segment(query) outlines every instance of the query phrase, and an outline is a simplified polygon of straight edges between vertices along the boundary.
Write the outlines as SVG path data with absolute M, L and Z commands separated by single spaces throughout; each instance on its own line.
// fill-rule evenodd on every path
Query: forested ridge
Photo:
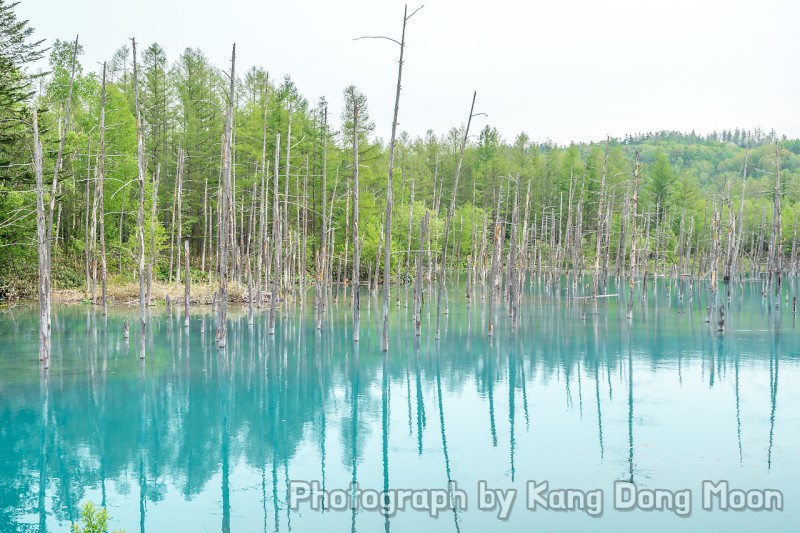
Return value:
M 110 283 L 134 280 L 139 273 L 136 101 L 134 81 L 138 81 L 144 149 L 144 232 L 147 264 L 153 257 L 153 279 L 172 283 L 184 276 L 182 240 L 189 239 L 192 280 L 214 280 L 219 267 L 219 197 L 230 67 L 213 65 L 200 49 L 188 48 L 172 59 L 156 42 L 139 50 L 138 80 L 134 80 L 132 49 L 126 42 L 108 59 L 105 74 L 104 191 L 97 197 L 104 73 L 81 63 L 80 41 L 54 41 L 48 49 L 13 14 L 13 5 L 3 0 L 2 105 L 0 140 L 0 292 L 7 296 L 36 297 L 36 198 L 31 119 L 36 108 L 42 145 L 45 204 L 55 194 L 52 246 L 53 287 L 92 291 L 90 278 L 97 278 L 98 204 L 104 206 L 104 234 Z M 741 262 L 767 261 L 777 173 L 782 206 L 780 247 L 787 258 L 793 258 L 800 189 L 800 141 L 759 130 L 737 129 L 701 134 L 664 131 L 564 145 L 530 139 L 524 132 L 508 138 L 491 126 L 491 104 L 478 97 L 478 108 L 488 114 L 467 140 L 459 179 L 447 261 L 464 269 L 475 260 L 487 262 L 486 234 L 495 219 L 504 223 L 503 243 L 509 247 L 517 195 L 517 225 L 527 224 L 527 241 L 563 264 L 563 271 L 595 265 L 597 224 L 607 232 L 612 265 L 621 245 L 623 271 L 631 224 L 634 220 L 644 270 L 670 272 L 682 266 L 699 272 L 700 266 L 680 265 L 689 248 L 698 256 L 711 250 L 715 212 L 720 212 L 722 244 L 727 242 L 730 213 L 742 229 Z M 377 128 L 369 119 L 369 100 L 355 87 L 330 89 L 344 91 L 345 108 L 340 116 L 330 116 L 325 99 L 307 100 L 289 76 L 275 80 L 266 68 L 252 67 L 237 77 L 233 104 L 231 280 L 243 287 L 260 253 L 267 273 L 278 242 L 293 272 L 314 275 L 326 216 L 333 283 L 352 278 L 353 200 L 357 198 L 362 280 L 378 282 L 382 274 L 375 266 L 385 215 L 388 124 Z M 429 131 L 423 136 L 398 133 L 393 177 L 392 275 L 412 273 L 420 238 L 420 221 L 427 212 L 433 257 L 440 250 L 465 124 L 444 132 Z M 39 77 L 29 76 L 36 54 L 49 56 L 49 72 Z M 64 158 L 56 191 L 48 190 L 60 149 Z M 14 54 L 7 37 L 22 33 L 26 55 Z M 354 143 L 357 138 L 359 195 L 354 194 Z M 442 105 L 468 104 L 471 90 Z M 635 211 L 630 207 L 635 178 L 640 181 Z M 283 220 L 280 235 L 273 235 L 274 213 Z M 743 223 L 737 219 L 743 199 Z

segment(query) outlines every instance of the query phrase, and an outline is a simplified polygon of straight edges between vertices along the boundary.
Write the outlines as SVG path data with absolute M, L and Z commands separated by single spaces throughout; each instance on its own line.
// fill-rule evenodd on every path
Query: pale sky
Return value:
M 798 68 L 800 4 L 797 0 L 550 0 L 546 2 L 502 0 L 422 0 L 409 6 L 409 13 L 424 2 L 426 6 L 409 21 L 398 127 L 416 137 L 431 128 L 439 135 L 466 121 L 473 89 L 478 91 L 476 110 L 489 114 L 474 121 L 475 133 L 488 122 L 509 142 L 522 130 L 537 142 L 549 138 L 561 144 L 664 129 L 699 132 L 757 126 L 800 138 L 800 72 Z M 20 17 L 29 19 L 39 39 L 73 39 L 78 33 L 85 51 L 84 68 L 94 69 L 134 35 L 142 48 L 155 41 L 164 46 L 171 64 L 186 47 L 200 47 L 217 67 L 228 70 L 232 42 L 237 44 L 237 69 L 241 74 L 252 65 L 264 66 L 275 80 L 289 74 L 309 101 L 325 95 L 338 122 L 344 86 L 355 84 L 367 95 L 376 135 L 387 141 L 390 135 L 399 47 L 385 40 L 351 40 L 362 35 L 389 35 L 399 40 L 404 3 L 394 0 L 135 0 L 23 0 L 17 9 Z

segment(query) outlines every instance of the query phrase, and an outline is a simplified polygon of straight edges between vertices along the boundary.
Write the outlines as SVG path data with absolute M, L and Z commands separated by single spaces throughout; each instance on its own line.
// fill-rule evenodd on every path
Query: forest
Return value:
M 475 95 L 468 89 L 452 101 L 463 102 L 465 121 L 446 132 L 428 131 L 421 136 L 379 128 L 371 121 L 368 97 L 355 86 L 342 88 L 345 104 L 341 116 L 331 116 L 325 98 L 310 102 L 288 75 L 277 79 L 264 67 L 235 70 L 235 46 L 230 65 L 213 65 L 200 49 L 188 48 L 171 57 L 157 42 L 144 46 L 125 40 L 102 67 L 94 70 L 81 63 L 83 49 L 79 38 L 43 43 L 28 22 L 17 20 L 13 3 L 0 0 L 0 115 L 0 298 L 33 300 L 41 290 L 40 265 L 47 262 L 53 290 L 79 292 L 84 301 L 105 304 L 106 282 L 117 303 L 151 304 L 181 294 L 186 277 L 199 286 L 231 283 L 231 292 L 257 304 L 304 294 L 315 285 L 346 287 L 358 281 L 376 292 L 379 285 L 409 286 L 421 276 L 440 294 L 465 275 L 468 288 L 507 276 L 510 301 L 528 273 L 560 281 L 561 274 L 592 275 L 591 296 L 603 294 L 607 277 L 683 276 L 715 282 L 746 276 L 776 277 L 797 270 L 797 223 L 800 194 L 800 141 L 758 128 L 736 128 L 707 133 L 656 131 L 562 145 L 520 134 L 508 138 L 491 125 L 491 102 L 476 102 L 489 116 L 475 129 Z M 141 294 L 113 293 L 112 287 L 132 286 L 138 282 Z M 32 71 L 46 59 L 47 71 Z

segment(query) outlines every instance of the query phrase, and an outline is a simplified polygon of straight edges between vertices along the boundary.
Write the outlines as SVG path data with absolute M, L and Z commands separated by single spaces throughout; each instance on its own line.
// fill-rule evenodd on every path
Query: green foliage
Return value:
M 106 508 L 97 508 L 91 501 L 87 501 L 82 508 L 81 513 L 81 519 L 82 527 L 78 524 L 73 524 L 72 529 L 72 533 L 106 533 L 107 529 L 107 525 L 109 517 Z M 124 530 L 115 530 L 114 533 L 124 533 Z
M 695 244 L 704 244 L 703 224 L 711 207 L 730 189 L 735 213 L 740 209 L 745 146 L 749 146 L 744 201 L 747 236 L 758 230 L 764 208 L 770 221 L 776 163 L 775 134 L 737 129 L 705 136 L 664 131 L 610 140 L 607 156 L 605 142 L 559 146 L 549 141 L 535 142 L 525 132 L 507 140 L 490 124 L 469 136 L 458 185 L 450 242 L 463 265 L 483 236 L 484 221 L 495 217 L 510 224 L 515 183 L 518 178 L 521 222 L 526 199 L 529 203 L 529 237 L 542 240 L 542 230 L 565 236 L 570 190 L 575 204 L 583 199 L 583 238 L 593 240 L 604 164 L 606 168 L 604 202 L 611 214 L 612 244 L 619 240 L 624 199 L 631 193 L 635 150 L 640 153 L 642 175 L 638 211 L 654 233 L 657 223 L 664 227 L 668 259 L 673 252 L 682 218 L 686 228 L 693 219 Z M 334 265 L 343 259 L 345 244 L 352 236 L 353 156 L 353 112 L 359 112 L 359 214 L 363 264 L 374 263 L 387 193 L 388 150 L 369 117 L 368 99 L 355 85 L 344 88 L 344 109 L 339 118 L 328 114 L 325 99 L 310 104 L 290 77 L 272 79 L 264 68 L 251 68 L 238 80 L 234 109 L 233 171 L 236 239 L 243 247 L 256 242 L 263 182 L 270 226 L 273 220 L 274 180 L 278 174 L 278 196 L 293 242 L 304 230 L 308 237 L 308 268 L 315 269 L 314 255 L 321 238 L 323 197 L 333 215 L 329 228 L 334 242 Z M 218 194 L 227 89 L 226 73 L 214 66 L 201 50 L 188 48 L 170 62 L 167 51 L 155 42 L 142 50 L 139 70 L 146 158 L 145 249 L 150 260 L 150 228 L 155 228 L 155 279 L 167 279 L 177 223 L 176 170 L 178 148 L 186 151 L 180 231 L 189 238 L 196 279 L 211 279 L 218 226 Z M 88 218 L 94 196 L 99 136 L 101 77 L 80 64 L 82 48 L 71 41 L 55 41 L 50 52 L 50 71 L 36 100 L 45 154 L 45 184 L 51 183 L 61 127 L 69 121 L 58 191 L 45 190 L 46 202 L 56 194 L 54 287 L 83 287 Z M 0 292 L 32 292 L 36 281 L 34 194 L 30 158 L 31 79 L 23 68 L 43 54 L 40 42 L 31 42 L 32 29 L 15 19 L 13 4 L 0 0 L 0 104 L 0 129 L 0 158 L 7 171 L 0 178 Z M 122 281 L 130 281 L 136 268 L 137 156 L 131 50 L 123 45 L 108 62 L 105 143 L 105 231 L 108 271 Z M 436 256 L 442 248 L 446 212 L 450 206 L 465 126 L 460 124 L 441 135 L 431 131 L 416 137 L 400 131 L 397 137 L 392 234 L 392 270 L 399 268 L 408 242 L 411 181 L 415 191 L 411 229 L 412 251 L 419 247 L 419 222 L 426 211 L 431 212 L 431 249 Z M 800 198 L 800 140 L 779 139 L 784 246 L 790 250 Z M 77 51 L 71 117 L 65 117 L 73 55 Z M 160 167 L 156 221 L 151 216 L 154 175 Z M 327 187 L 323 190 L 323 146 L 327 140 Z M 277 170 L 274 166 L 277 137 L 281 136 Z M 290 109 L 292 125 L 290 154 L 287 150 Z M 204 272 L 199 270 L 202 249 L 207 253 Z M 742 251 L 749 252 L 752 240 L 745 238 Z M 587 254 L 595 251 L 587 240 Z

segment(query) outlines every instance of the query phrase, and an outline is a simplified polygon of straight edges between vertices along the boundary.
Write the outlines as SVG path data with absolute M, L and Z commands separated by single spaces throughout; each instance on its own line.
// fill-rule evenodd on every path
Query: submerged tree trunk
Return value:
M 106 65 L 104 62 L 103 66 L 100 120 L 100 143 L 98 160 L 96 165 L 97 173 L 97 196 L 99 201 L 98 208 L 98 214 L 101 262 L 101 275 L 102 313 L 105 317 L 107 313 L 107 265 L 106 258 L 104 189 L 105 169 L 105 129 L 106 91 Z
M 274 335 L 275 329 L 277 294 L 278 294 L 281 264 L 282 245 L 281 234 L 281 219 L 279 211 L 279 164 L 280 142 L 280 133 L 276 133 L 274 164 L 273 219 L 273 252 L 274 264 L 271 296 L 270 301 L 269 334 Z
M 636 265 L 637 225 L 637 209 L 639 181 L 639 153 L 637 149 L 635 156 L 634 185 L 633 194 L 631 201 L 631 248 L 630 253 L 629 288 L 629 295 L 627 311 L 627 318 L 632 320 L 633 308 L 633 297 L 635 285 Z
M 420 244 L 417 253 L 417 263 L 415 281 L 414 310 L 415 324 L 415 335 L 420 337 L 422 304 L 422 281 L 423 271 L 424 249 L 430 216 L 430 214 L 427 210 L 421 221 L 420 232 Z
M 316 277 L 316 330 L 321 329 L 322 317 L 324 312 L 325 290 L 325 286 L 327 266 L 327 201 L 327 104 L 323 108 L 323 155 L 322 178 L 322 215 L 320 241 L 318 253 L 318 257 Z
M 220 228 L 218 237 L 220 258 L 219 263 L 219 298 L 218 319 L 216 337 L 218 348 L 225 348 L 227 340 L 228 271 L 229 247 L 230 236 L 229 219 L 231 211 L 231 179 L 233 131 L 233 108 L 235 100 L 235 71 L 236 45 L 234 44 L 232 50 L 230 80 L 223 146 L 222 173 Z
M 37 109 L 33 109 L 33 118 L 34 168 L 35 166 L 37 206 L 36 210 L 38 255 L 38 284 L 39 306 L 39 359 L 47 366 L 49 361 L 50 343 L 50 307 L 49 303 L 50 295 L 50 273 L 44 201 L 44 190 L 42 148 L 39 138 Z
M 358 122 L 359 114 L 357 105 L 353 105 L 353 210 L 352 214 L 353 220 L 353 228 L 352 232 L 353 244 L 353 338 L 353 342 L 358 342 L 360 338 L 360 251 L 359 228 L 359 160 L 358 147 L 359 143 L 358 134 Z M 345 244 L 345 257 L 347 254 L 347 241 Z M 347 276 L 345 267 L 344 277 Z
M 144 231 L 145 173 L 143 128 L 138 85 L 138 65 L 135 39 L 132 39 L 132 44 L 134 75 L 134 89 L 136 113 L 138 157 L 139 206 L 137 220 L 139 250 L 138 263 L 139 289 L 140 299 L 139 303 L 140 311 L 140 336 L 144 336 L 146 322 L 145 301 L 145 256 Z M 143 348 L 140 352 L 140 359 L 145 357 Z
M 185 268 L 185 280 L 184 303 L 184 327 L 189 328 L 190 288 L 191 279 L 190 272 L 189 239 L 184 239 Z
M 595 267 L 593 278 L 593 285 L 592 296 L 596 298 L 598 291 L 600 264 L 600 260 L 602 249 L 601 242 L 602 244 L 604 233 L 604 199 L 608 157 L 609 138 L 607 137 L 605 145 L 605 149 L 599 194 L 598 210 L 596 232 L 596 244 Z
M 436 322 L 435 338 L 438 339 L 440 335 L 440 313 L 442 300 L 442 296 L 445 286 L 446 258 L 448 243 L 449 230 L 451 226 L 457 194 L 458 182 L 461 170 L 472 117 L 474 112 L 474 105 L 477 92 L 474 90 L 467 124 L 461 144 L 459 159 L 454 178 L 454 182 L 450 206 L 448 210 L 445 225 L 444 239 L 440 263 L 437 295 Z
M 391 251 L 392 205 L 394 160 L 400 96 L 404 54 L 406 25 L 409 18 L 406 5 L 404 9 L 403 25 L 400 44 L 400 53 L 393 119 L 389 148 L 389 160 L 387 176 L 387 190 L 386 209 L 384 275 L 383 326 L 381 344 L 382 351 L 387 352 L 389 347 L 388 335 L 389 329 L 390 280 L 391 266 Z

